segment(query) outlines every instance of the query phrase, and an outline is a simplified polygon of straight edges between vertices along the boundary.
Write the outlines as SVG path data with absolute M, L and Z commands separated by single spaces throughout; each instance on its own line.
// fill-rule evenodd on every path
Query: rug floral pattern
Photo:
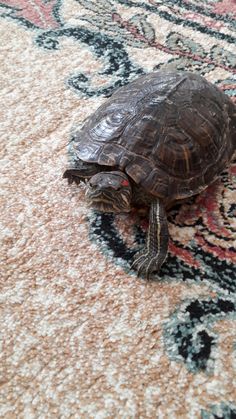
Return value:
M 168 216 L 171 239 L 168 257 L 158 277 L 148 284 L 129 271 L 133 254 L 144 241 L 147 222 L 145 217 L 140 218 L 135 211 L 127 216 L 96 213 L 87 209 L 83 190 L 74 186 L 68 188 L 61 179 L 67 153 L 66 146 L 74 126 L 78 125 L 116 89 L 141 75 L 156 69 L 178 69 L 198 72 L 217 85 L 236 102 L 235 77 L 236 72 L 235 33 L 236 4 L 233 0 L 175 1 L 137 0 L 50 0 L 2 0 L 0 6 L 4 51 L 8 68 L 3 66 L 3 83 L 6 99 L 2 105 L 6 127 L 3 133 L 3 188 L 2 197 L 6 210 L 2 226 L 3 245 L 2 249 L 3 361 L 2 395 L 4 400 L 0 412 L 5 417 L 98 417 L 166 418 L 171 417 L 232 418 L 236 413 L 236 391 L 232 385 L 235 350 L 236 209 L 235 198 L 236 161 L 223 173 L 219 180 L 202 193 L 185 204 L 173 208 Z M 108 310 L 103 311 L 101 301 Z M 24 398 L 24 385 L 28 389 Z

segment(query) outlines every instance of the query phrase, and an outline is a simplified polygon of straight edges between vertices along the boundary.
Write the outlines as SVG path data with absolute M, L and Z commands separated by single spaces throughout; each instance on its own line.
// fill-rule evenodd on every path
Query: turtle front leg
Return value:
M 74 182 L 78 185 L 81 181 L 84 182 L 88 179 L 89 179 L 94 175 L 101 171 L 101 166 L 95 163 L 91 163 L 85 162 L 78 158 L 72 162 L 74 163 L 66 169 L 63 175 L 63 178 L 67 178 L 68 179 L 68 183 L 71 184 Z
M 132 267 L 137 271 L 138 275 L 144 274 L 148 279 L 151 273 L 160 269 L 167 256 L 169 235 L 168 230 L 168 226 L 165 209 L 163 204 L 161 200 L 157 198 L 156 200 L 151 203 L 150 211 L 149 216 L 149 225 L 145 247 L 139 252 L 135 255 L 134 260 Z

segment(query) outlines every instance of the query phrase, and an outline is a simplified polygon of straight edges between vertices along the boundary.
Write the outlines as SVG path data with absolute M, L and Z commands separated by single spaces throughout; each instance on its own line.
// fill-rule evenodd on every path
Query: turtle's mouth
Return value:
M 104 212 L 120 213 L 121 212 L 128 212 L 131 210 L 130 205 L 130 201 L 127 196 L 123 193 L 115 194 L 111 192 L 103 191 L 93 190 L 93 188 L 89 188 L 86 193 L 86 197 L 88 201 L 88 205 L 93 208 L 99 211 Z

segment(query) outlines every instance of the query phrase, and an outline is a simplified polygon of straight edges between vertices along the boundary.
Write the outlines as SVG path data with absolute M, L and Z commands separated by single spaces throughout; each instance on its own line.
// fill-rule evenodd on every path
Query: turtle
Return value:
M 70 162 L 63 175 L 69 183 L 86 181 L 87 187 L 86 195 L 89 205 L 102 212 L 127 213 L 134 207 L 149 206 L 149 225 L 145 245 L 134 256 L 132 267 L 139 275 L 149 278 L 153 273 L 158 273 L 167 256 L 169 238 L 167 212 L 174 204 L 181 202 L 201 192 L 221 174 L 233 157 L 236 146 L 236 107 L 232 100 L 216 86 L 198 74 L 185 71 L 155 71 L 140 77 L 115 91 L 93 114 L 86 119 L 81 129 L 75 131 L 70 143 Z

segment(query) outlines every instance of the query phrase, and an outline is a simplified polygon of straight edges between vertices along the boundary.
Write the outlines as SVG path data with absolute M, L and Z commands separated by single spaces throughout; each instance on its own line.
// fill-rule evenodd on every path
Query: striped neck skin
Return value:
M 129 179 L 126 174 L 120 171 L 114 171 L 110 172 L 102 172 L 98 173 L 92 177 L 89 181 L 88 186 L 86 193 L 86 197 L 90 206 L 100 211 L 105 212 L 119 213 L 126 212 L 130 212 L 131 208 L 132 190 L 131 185 Z

